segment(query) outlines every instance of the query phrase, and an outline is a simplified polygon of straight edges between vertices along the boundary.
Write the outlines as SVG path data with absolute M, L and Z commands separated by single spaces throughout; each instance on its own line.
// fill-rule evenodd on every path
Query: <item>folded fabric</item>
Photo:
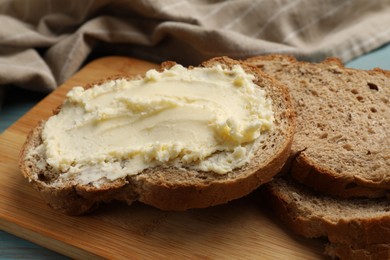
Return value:
M 175 60 L 185 65 L 196 64 L 203 60 L 216 56 L 226 55 L 235 58 L 246 58 L 254 55 L 274 53 L 290 53 L 301 59 L 317 61 L 329 56 L 336 56 L 346 61 L 376 48 L 390 41 L 390 0 L 375 1 L 355 0 L 292 0 L 264 1 L 241 0 L 237 1 L 195 0 L 164 0 L 160 1 L 146 0 L 120 1 L 98 0 L 81 1 L 75 0 L 62 1 L 32 0 L 5 0 L 0 2 L 0 85 L 11 84 L 34 90 L 47 91 L 53 90 L 76 72 L 92 53 L 127 55 L 152 61 Z

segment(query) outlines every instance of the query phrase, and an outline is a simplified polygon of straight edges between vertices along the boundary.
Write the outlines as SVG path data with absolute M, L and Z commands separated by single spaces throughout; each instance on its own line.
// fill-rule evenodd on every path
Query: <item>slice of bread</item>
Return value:
M 308 238 L 327 237 L 330 243 L 326 249 L 326 253 L 332 256 L 336 256 L 342 259 L 387 259 L 390 255 L 390 201 L 384 198 L 371 199 L 363 198 L 338 199 L 333 197 L 320 195 L 309 188 L 299 183 L 291 178 L 275 178 L 273 181 L 266 184 L 262 188 L 269 204 L 280 218 L 295 232 Z M 388 256 L 384 258 L 376 258 L 376 256 Z
M 285 84 L 289 89 L 297 115 L 297 127 L 292 148 L 291 173 L 297 180 L 319 191 L 342 197 L 384 197 L 390 189 L 390 72 L 378 69 L 367 71 L 345 68 L 338 59 L 329 59 L 321 63 L 300 62 L 289 56 L 279 55 L 271 55 L 251 58 L 245 61 L 256 66 L 271 76 Z
M 245 196 L 262 184 L 271 180 L 282 168 L 290 153 L 295 124 L 295 120 L 291 101 L 286 87 L 263 73 L 256 68 L 225 57 L 220 57 L 205 62 L 199 66 L 207 67 L 219 64 L 224 67 L 230 67 L 241 64 L 245 71 L 255 76 L 255 84 L 260 88 L 265 90 L 267 97 L 271 99 L 275 119 L 273 129 L 266 132 L 263 144 L 250 162 L 226 174 L 219 174 L 180 168 L 159 166 L 147 169 L 136 175 L 129 176 L 111 181 L 104 179 L 98 180 L 99 185 L 78 183 L 73 180 L 65 181 L 59 181 L 60 172 L 55 170 L 47 164 L 44 153 L 37 151 L 32 157 L 30 152 L 36 148 L 42 143 L 41 134 L 45 122 L 40 123 L 29 135 L 20 156 L 20 168 L 23 174 L 42 195 L 50 206 L 64 213 L 74 215 L 81 214 L 91 211 L 101 202 L 108 202 L 112 200 L 121 200 L 130 203 L 137 200 L 164 210 L 185 210 L 191 208 L 202 208 L 224 203 Z M 166 67 L 173 66 L 174 62 L 169 62 L 162 65 Z M 97 84 L 91 84 L 90 88 Z
M 325 249 L 325 253 L 333 258 L 337 259 L 350 260 L 369 260 L 386 259 L 390 259 L 390 247 L 389 243 L 370 245 L 364 248 L 354 248 L 349 245 L 341 244 L 328 244 Z

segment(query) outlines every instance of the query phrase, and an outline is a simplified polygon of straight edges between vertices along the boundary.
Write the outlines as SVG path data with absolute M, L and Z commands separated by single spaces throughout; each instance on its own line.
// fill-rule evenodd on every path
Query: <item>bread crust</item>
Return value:
M 367 71 L 363 71 L 355 69 L 345 68 L 341 61 L 336 58 L 329 58 L 318 64 L 300 61 L 297 61 L 294 57 L 286 55 L 268 55 L 249 58 L 245 62 L 254 65 L 263 70 L 270 75 L 280 80 L 288 86 L 296 109 L 298 126 L 297 129 L 297 134 L 302 134 L 300 138 L 296 137 L 294 141 L 290 162 L 288 169 L 294 178 L 303 183 L 321 192 L 344 198 L 357 197 L 377 198 L 378 197 L 389 197 L 390 187 L 390 174 L 389 155 L 384 154 L 382 161 L 378 163 L 384 172 L 377 176 L 369 175 L 365 176 L 351 170 L 336 169 L 330 162 L 319 163 L 320 160 L 314 155 L 313 150 L 321 148 L 317 142 L 317 137 L 313 138 L 311 146 L 301 143 L 302 138 L 310 139 L 310 133 L 304 133 L 309 130 L 302 119 L 302 113 L 310 113 L 303 108 L 298 110 L 298 106 L 305 105 L 305 101 L 300 99 L 298 91 L 304 91 L 316 93 L 317 90 L 325 86 L 311 84 L 311 77 L 314 76 L 320 77 L 323 70 L 333 71 L 333 78 L 340 78 L 342 74 L 346 77 L 346 81 L 358 75 L 361 74 L 386 78 L 390 81 L 390 72 L 379 69 Z M 347 145 L 345 149 L 336 144 L 333 151 L 329 151 L 329 154 L 333 153 L 335 157 L 350 152 Z M 318 112 L 316 122 L 319 126 L 326 120 L 326 116 Z M 296 75 L 291 74 L 291 84 L 290 83 L 288 74 L 290 70 L 298 70 L 301 74 L 301 78 L 296 77 Z M 385 102 L 389 102 L 388 97 L 382 96 L 382 98 L 377 97 L 378 103 Z M 338 106 L 333 109 L 336 117 L 344 117 L 344 114 L 337 111 Z M 366 161 L 373 161 L 369 157 L 371 147 L 367 147 L 367 152 Z M 390 132 L 382 127 L 377 130 L 379 132 L 388 132 L 385 135 L 389 136 Z M 377 146 L 381 146 L 381 140 L 372 140 Z M 379 90 L 377 86 L 374 84 L 368 86 L 374 90 Z M 390 112 L 386 111 L 377 111 L 374 109 L 375 114 L 381 113 L 386 114 Z M 351 164 L 352 156 L 350 159 L 343 161 L 344 164 Z M 350 107 L 350 116 L 355 113 L 354 107 Z M 389 89 L 384 82 L 382 88 L 385 94 L 385 88 Z M 331 102 L 325 101 L 324 106 L 334 104 Z M 336 89 L 334 96 L 335 99 L 339 98 Z M 312 97 L 321 102 L 321 97 Z M 334 86 L 342 89 L 346 86 Z M 353 90 L 356 95 L 359 89 Z M 368 80 L 363 84 L 369 84 Z M 292 84 L 299 84 L 294 87 Z M 310 98 L 308 94 L 306 98 Z M 372 131 L 376 131 L 375 127 Z
M 287 173 L 275 179 L 261 188 L 270 206 L 283 222 L 296 233 L 309 238 L 326 237 L 328 241 L 324 253 L 334 258 L 347 259 L 388 259 L 390 255 L 390 202 L 385 198 L 389 190 L 389 178 L 385 176 L 372 176 L 366 178 L 340 169 L 338 173 L 331 167 L 332 161 L 322 161 L 315 157 L 314 149 L 325 149 L 313 137 L 313 142 L 308 145 L 295 138 Z M 389 72 L 378 69 L 370 71 L 362 71 L 345 68 L 339 59 L 330 58 L 319 64 L 300 62 L 291 56 L 277 55 L 271 55 L 263 57 L 255 57 L 247 61 L 255 65 L 284 82 L 290 80 L 286 74 L 293 70 L 296 74 L 291 73 L 291 83 L 286 83 L 291 93 L 295 107 L 306 104 L 303 100 L 299 100 L 302 96 L 310 98 L 310 94 L 306 96 L 293 93 L 302 90 L 316 94 L 316 90 L 324 86 L 320 84 L 310 84 L 312 77 L 322 75 L 324 69 L 333 70 L 334 77 L 340 77 L 345 74 L 351 77 L 361 74 L 372 76 L 389 77 Z M 305 123 L 309 124 L 301 114 L 306 112 L 305 107 L 301 109 L 296 109 L 298 126 L 296 131 L 305 134 L 310 138 L 312 133 Z M 371 83 L 367 77 L 367 82 L 363 81 L 362 85 L 366 84 L 376 94 L 380 87 L 387 87 L 386 84 L 378 85 Z M 320 125 L 328 118 L 320 112 L 314 123 Z M 336 150 L 336 146 L 329 152 L 339 156 L 344 150 Z M 389 167 L 385 160 L 381 162 L 382 167 Z M 345 86 L 334 86 L 336 92 Z M 353 94 L 358 94 L 359 88 L 352 89 Z M 382 102 L 389 102 L 386 98 L 382 93 Z M 315 96 L 313 100 L 321 101 L 321 97 Z M 325 101 L 324 106 L 335 103 Z M 377 114 L 386 112 L 373 110 Z M 365 159 L 370 160 L 368 152 Z M 389 133 L 388 129 L 380 130 Z M 364 199 L 350 197 L 366 197 Z M 370 152 L 372 147 L 366 147 Z M 324 193 L 332 195 L 326 197 Z M 355 112 L 352 106 L 351 113 Z M 386 174 L 390 175 L 389 169 Z M 301 75 L 300 79 L 297 74 Z
M 201 66 L 207 67 L 217 63 L 229 67 L 240 63 L 246 71 L 255 75 L 257 84 L 266 90 L 267 95 L 272 98 L 276 121 L 276 133 L 271 133 L 282 137 L 272 139 L 270 133 L 269 142 L 275 139 L 275 143 L 269 143 L 269 156 L 263 159 L 262 150 L 257 151 L 253 160 L 244 166 L 225 175 L 219 175 L 212 172 L 197 172 L 193 170 L 186 170 L 169 167 L 158 167 L 144 170 L 140 174 L 105 183 L 99 187 L 70 183 L 64 183 L 60 185 L 53 185 L 56 173 L 49 167 L 43 171 L 37 168 L 35 163 L 42 158 L 29 159 L 28 154 L 30 150 L 42 143 L 40 135 L 44 121 L 39 124 L 28 136 L 21 153 L 19 164 L 22 173 L 39 192 L 48 204 L 53 208 L 69 215 L 77 215 L 86 213 L 95 209 L 99 203 L 114 200 L 120 200 L 125 201 L 129 204 L 137 200 L 164 210 L 175 210 L 179 211 L 194 208 L 203 208 L 224 203 L 245 196 L 261 185 L 271 180 L 280 170 L 289 156 L 295 127 L 295 120 L 291 100 L 286 87 L 263 73 L 256 68 L 225 57 L 220 57 L 205 62 Z M 87 88 L 124 76 L 116 76 L 85 86 Z M 167 68 L 173 66 L 174 62 L 162 63 L 162 68 Z M 60 106 L 56 112 L 60 111 Z
M 390 259 L 390 244 L 379 244 L 371 245 L 365 248 L 354 248 L 349 245 L 341 244 L 333 244 L 331 243 L 326 246 L 325 251 L 326 254 L 334 258 L 337 258 L 345 260 L 371 260 L 386 259 Z
M 291 178 L 284 177 L 282 178 L 275 178 L 272 182 L 268 183 L 261 188 L 264 195 L 267 199 L 268 204 L 285 224 L 297 234 L 310 238 L 326 237 L 329 241 L 326 251 L 327 254 L 340 257 L 342 259 L 372 259 L 364 257 L 371 256 L 381 256 L 388 255 L 390 251 L 389 243 L 390 239 L 390 202 L 384 198 L 378 199 L 344 199 L 344 200 L 323 196 L 300 184 Z M 340 209 L 349 212 L 340 214 Z M 371 214 L 366 214 L 365 211 L 370 209 Z
M 331 171 L 327 168 L 324 168 L 317 164 L 303 151 L 297 154 L 292 161 L 290 169 L 291 175 L 297 180 L 306 185 L 314 188 L 321 193 L 329 194 L 343 198 L 361 197 L 372 198 L 386 197 L 389 191 L 386 189 L 379 188 L 377 183 L 370 182 L 366 180 L 360 180 L 351 175 L 347 175 L 336 177 L 333 171 Z M 367 186 L 370 184 L 371 187 Z

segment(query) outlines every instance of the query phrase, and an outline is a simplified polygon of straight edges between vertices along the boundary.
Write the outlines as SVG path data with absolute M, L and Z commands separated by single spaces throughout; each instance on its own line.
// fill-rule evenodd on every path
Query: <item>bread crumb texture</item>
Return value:
M 323 174 L 326 179 L 321 179 L 329 184 L 321 191 L 332 190 L 332 181 L 343 182 L 344 190 L 353 189 L 356 185 L 379 189 L 390 189 L 390 72 L 377 69 L 368 71 L 344 68 L 338 60 L 330 59 L 320 63 L 299 62 L 289 56 L 276 55 L 255 57 L 248 60 L 249 63 L 257 66 L 267 73 L 288 86 L 297 115 L 297 127 L 292 149 L 293 154 L 302 154 L 300 163 L 305 164 L 315 173 Z M 300 181 L 305 182 L 312 186 L 320 186 L 321 182 L 310 184 L 302 169 L 297 169 Z

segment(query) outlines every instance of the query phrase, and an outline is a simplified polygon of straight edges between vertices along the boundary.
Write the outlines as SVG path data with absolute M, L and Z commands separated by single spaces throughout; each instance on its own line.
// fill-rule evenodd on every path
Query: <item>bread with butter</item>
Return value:
M 220 204 L 245 196 L 262 184 L 271 180 L 281 169 L 289 156 L 295 125 L 295 119 L 290 98 L 285 86 L 264 74 L 256 68 L 225 57 L 220 57 L 205 62 L 198 67 L 208 67 L 218 65 L 228 69 L 238 64 L 248 73 L 254 76 L 254 83 L 266 92 L 266 97 L 272 100 L 272 110 L 274 114 L 273 130 L 265 131 L 259 149 L 255 151 L 251 160 L 243 165 L 224 174 L 220 174 L 212 171 L 204 171 L 170 165 L 158 165 L 154 167 L 149 167 L 134 175 L 126 176 L 112 180 L 104 177 L 87 183 L 81 183 L 73 179 L 63 179 L 64 172 L 54 168 L 46 161 L 47 155 L 44 151 L 36 148 L 42 145 L 42 134 L 46 121 L 41 122 L 29 135 L 22 150 L 19 163 L 22 173 L 39 192 L 51 207 L 66 214 L 77 215 L 89 212 L 96 208 L 101 202 L 108 202 L 114 200 L 121 200 L 130 204 L 136 200 L 164 210 L 184 210 L 192 208 L 202 208 Z M 84 87 L 91 88 L 118 79 L 117 77 L 108 79 Z M 170 68 L 175 65 L 174 61 L 162 64 L 162 70 Z M 60 106 L 56 113 L 60 113 L 62 108 Z

